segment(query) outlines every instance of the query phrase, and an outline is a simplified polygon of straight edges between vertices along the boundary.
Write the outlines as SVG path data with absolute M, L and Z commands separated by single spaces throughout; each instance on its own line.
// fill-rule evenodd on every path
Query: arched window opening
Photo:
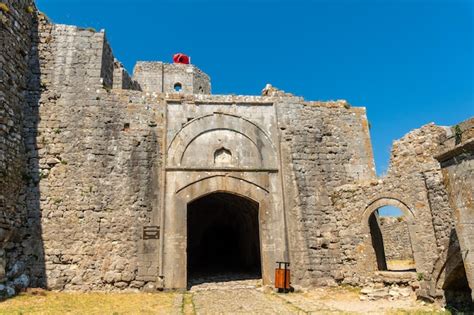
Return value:
M 174 84 L 174 89 L 177 93 L 178 92 L 182 91 L 182 84 L 178 82 Z
M 383 206 L 374 211 L 369 218 L 369 226 L 371 235 L 372 243 L 377 261 L 378 270 L 399 271 L 415 271 L 415 264 L 409 229 L 406 215 L 398 208 L 391 206 Z

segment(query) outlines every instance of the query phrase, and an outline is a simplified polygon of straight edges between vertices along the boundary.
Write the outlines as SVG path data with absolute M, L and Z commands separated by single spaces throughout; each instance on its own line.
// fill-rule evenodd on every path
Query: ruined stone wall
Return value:
M 3 1 L 0 10 L 0 73 L 1 77 L 0 84 L 0 216 L 0 222 L 9 226 L 14 223 L 18 193 L 23 183 L 23 173 L 25 161 L 22 134 L 23 109 L 26 102 L 26 94 L 29 72 L 28 64 L 31 45 L 31 39 L 36 11 L 32 1 L 9 1 Z
M 14 237 L 14 233 L 23 219 L 20 204 L 25 201 L 21 199 L 20 192 L 23 188 L 25 181 L 25 166 L 26 158 L 24 146 L 23 129 L 24 111 L 28 97 L 28 90 L 30 85 L 31 71 L 30 65 L 35 59 L 35 52 L 33 44 L 35 42 L 36 8 L 33 1 L 13 1 L 7 0 L 1 2 L 0 11 L 0 284 L 6 282 L 6 286 L 1 285 L 0 298 L 13 295 L 16 289 L 25 288 L 28 284 L 28 279 L 22 274 L 22 270 L 13 271 L 8 265 L 8 246 L 6 242 Z
M 101 70 L 100 75 L 102 84 L 105 88 L 110 89 L 113 87 L 114 71 L 115 66 L 114 65 L 114 59 L 111 48 L 109 44 L 105 39 L 104 31 L 100 31 L 104 35 L 102 43 L 102 51 Z
M 413 255 L 411 246 L 411 242 L 407 223 L 403 217 L 379 217 L 380 229 L 383 237 L 383 241 L 385 252 L 385 256 L 386 260 L 408 260 L 413 259 Z
M 434 157 L 442 141 L 446 137 L 447 129 L 430 124 L 411 132 L 398 141 L 394 142 L 388 174 L 380 179 L 356 185 L 346 185 L 338 188 L 333 197 L 337 209 L 339 233 L 345 236 L 344 267 L 344 282 L 359 283 L 365 281 L 371 281 L 376 278 L 377 264 L 377 256 L 370 238 L 371 234 L 367 222 L 371 213 L 381 207 L 388 205 L 400 208 L 406 217 L 415 261 L 416 270 L 425 281 L 424 294 L 433 274 L 433 269 L 443 250 L 448 246 L 449 236 L 453 222 L 450 218 L 451 210 L 447 203 L 446 194 L 439 176 L 439 164 Z
M 145 259 L 149 248 L 142 238 L 144 226 L 149 225 L 153 218 L 159 175 L 162 108 L 160 99 L 147 97 L 138 92 L 123 90 L 109 90 L 112 74 L 113 57 L 106 44 L 104 34 L 67 26 L 42 23 L 40 27 L 38 51 L 41 83 L 38 91 L 32 93 L 25 120 L 25 140 L 28 158 L 27 185 L 22 193 L 25 219 L 15 238 L 19 241 L 9 244 L 8 261 L 13 265 L 22 266 L 32 278 L 32 284 L 55 289 L 88 290 L 92 289 L 143 288 L 152 276 L 155 281 L 158 271 Z
M 194 68 L 193 85 L 193 90 L 195 94 L 211 94 L 211 84 L 209 76 L 198 68 Z
M 138 83 L 132 79 L 126 70 L 123 66 L 118 60 L 114 60 L 113 81 L 113 88 L 116 89 L 122 89 L 141 90 L 141 89 Z
M 436 239 L 435 241 L 438 249 L 438 254 L 440 254 L 447 248 L 453 233 L 454 227 L 454 223 L 453 210 L 449 204 L 448 195 L 444 184 L 441 170 L 438 168 L 425 171 L 423 175 L 428 197 L 429 204 L 431 209 L 433 226 Z
M 49 33 L 44 32 L 41 34 L 43 44 L 48 47 L 52 56 L 49 64 L 42 64 L 42 81 L 44 85 L 50 84 L 63 91 L 72 93 L 78 90 L 82 90 L 93 89 L 112 86 L 113 70 L 113 58 L 109 47 L 106 41 L 104 32 L 96 32 L 91 29 L 86 29 L 68 25 L 52 24 Z
M 335 188 L 341 185 L 369 179 L 375 178 L 367 120 L 364 108 L 351 108 L 346 102 L 305 103 L 297 98 L 288 98 L 277 105 L 283 177 L 285 185 L 285 195 L 290 248 L 293 276 L 292 281 L 297 284 L 308 285 L 320 285 L 333 284 L 343 278 L 340 269 L 343 263 L 342 259 L 344 239 L 341 238 L 341 229 L 337 224 L 336 215 L 331 199 L 331 195 Z

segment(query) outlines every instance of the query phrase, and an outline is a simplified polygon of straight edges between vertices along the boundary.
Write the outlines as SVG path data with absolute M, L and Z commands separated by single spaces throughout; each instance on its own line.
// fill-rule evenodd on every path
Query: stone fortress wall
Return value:
M 26 172 L 25 173 L 26 163 L 24 129 L 23 122 L 25 118 L 24 106 L 27 102 L 30 93 L 31 85 L 36 83 L 29 80 L 30 73 L 34 70 L 34 64 L 30 62 L 29 54 L 36 54 L 32 51 L 34 44 L 33 40 L 36 36 L 34 14 L 35 8 L 31 1 L 5 1 L 0 8 L 0 111 L 0 241 L 1 245 L 0 254 L 0 283 L 9 280 L 14 280 L 15 275 L 5 273 L 5 266 L 7 262 L 5 249 L 8 248 L 7 242 L 12 238 L 12 233 L 27 218 L 21 214 L 21 204 L 26 201 L 20 197 L 20 193 L 24 188 Z
M 307 286 L 347 284 L 360 285 L 380 280 L 383 260 L 371 237 L 370 215 L 380 207 L 391 204 L 405 213 L 420 287 L 416 294 L 431 298 L 441 298 L 463 261 L 452 259 L 448 267 L 443 263 L 459 248 L 458 233 L 466 228 L 457 229 L 451 198 L 444 183 L 446 176 L 435 158 L 446 146 L 445 141 L 454 133 L 451 129 L 430 124 L 413 131 L 394 143 L 389 172 L 384 178 L 376 178 L 365 108 L 351 107 L 346 101 L 312 102 L 275 89 L 266 90 L 263 96 L 210 95 L 210 78 L 195 66 L 152 62 L 138 62 L 131 77 L 114 57 L 104 33 L 72 26 L 52 24 L 28 1 L 14 2 L 9 0 L 5 3 L 9 11 L 0 10 L 2 22 L 11 25 L 0 30 L 3 38 L 0 62 L 2 66 L 0 134 L 1 212 L 3 216 L 0 236 L 4 242 L 1 261 L 11 276 L 2 280 L 18 290 L 25 284 L 61 290 L 103 290 L 181 288 L 186 285 L 186 206 L 193 198 L 224 189 L 259 201 L 263 281 L 269 285 L 273 280 L 272 271 L 277 260 L 290 260 L 293 284 Z M 469 186 L 470 164 L 463 163 L 459 170 Z M 228 152 L 223 164 L 216 164 L 216 152 Z M 473 124 L 465 122 L 461 130 L 468 136 Z M 466 268 L 466 276 L 472 281 L 472 269 Z M 12 284 L 21 275 L 23 283 Z M 156 237 L 144 237 L 152 230 Z M 218 144 L 217 139 L 224 139 L 225 145 Z

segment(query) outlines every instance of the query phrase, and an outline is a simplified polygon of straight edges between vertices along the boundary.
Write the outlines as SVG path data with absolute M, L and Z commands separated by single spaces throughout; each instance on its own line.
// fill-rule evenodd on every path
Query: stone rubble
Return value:
M 409 299 L 407 298 L 414 299 L 415 297 L 414 290 L 410 287 L 400 287 L 396 285 L 392 285 L 388 287 L 386 286 L 379 286 L 379 287 L 372 285 L 373 286 L 368 286 L 361 289 L 360 294 L 360 300 L 363 301 L 367 300 L 372 301 L 383 299 L 393 300 L 402 299 Z

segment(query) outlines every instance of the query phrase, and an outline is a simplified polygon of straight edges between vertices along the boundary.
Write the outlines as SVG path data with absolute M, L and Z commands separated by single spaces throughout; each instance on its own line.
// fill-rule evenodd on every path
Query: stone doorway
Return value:
M 201 197 L 189 203 L 187 207 L 187 286 L 208 282 L 243 280 L 244 279 L 261 279 L 261 265 L 259 219 L 259 204 L 248 198 L 225 192 L 215 192 Z
M 374 211 L 369 218 L 369 225 L 372 243 L 377 261 L 378 270 L 385 271 L 415 271 L 415 264 L 407 217 L 399 208 L 391 206 L 383 206 Z
M 424 272 L 424 253 L 418 237 L 419 233 L 415 217 L 411 209 L 403 202 L 397 199 L 389 197 L 383 197 L 370 202 L 364 211 L 362 217 L 366 232 L 370 239 L 367 245 L 371 244 L 372 250 L 367 257 L 367 265 L 370 270 L 374 270 L 396 272 Z

